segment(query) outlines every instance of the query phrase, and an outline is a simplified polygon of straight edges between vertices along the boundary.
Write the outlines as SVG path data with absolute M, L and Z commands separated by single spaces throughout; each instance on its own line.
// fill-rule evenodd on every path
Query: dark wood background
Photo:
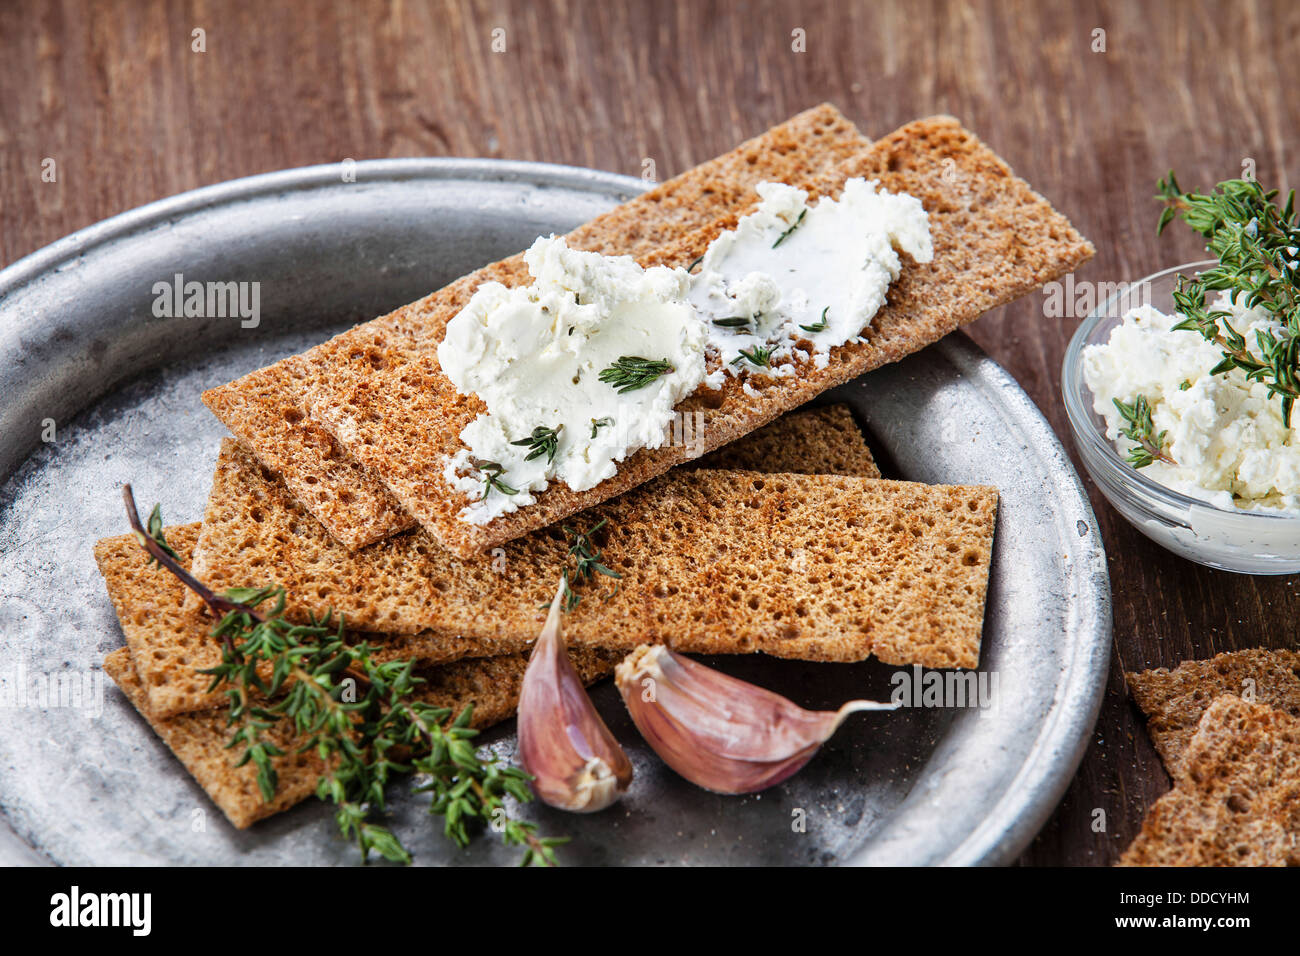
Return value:
M 823 99 L 835 103 L 870 137 L 936 111 L 954 114 L 977 132 L 1096 243 L 1098 255 L 1078 276 L 1091 281 L 1127 280 L 1198 257 L 1199 244 L 1184 230 L 1155 238 L 1154 180 L 1172 165 L 1186 187 L 1238 176 L 1249 159 L 1262 182 L 1288 188 L 1300 174 L 1300 162 L 1288 151 L 1300 144 L 1300 3 L 850 3 L 434 2 L 346 3 L 73 1 L 0 5 L 0 263 L 5 264 L 104 217 L 183 190 L 268 170 L 354 158 L 443 155 L 508 157 L 575 164 L 639 175 L 648 157 L 664 180 Z M 1114 664 L 1094 741 L 1061 806 L 1022 860 L 1029 864 L 1108 864 L 1117 859 L 1168 782 L 1123 686 L 1120 670 L 1166 665 L 1239 647 L 1295 645 L 1297 578 L 1255 578 L 1210 571 L 1165 554 L 1134 531 L 1090 488 L 1108 552 L 1114 599 Z M 970 335 L 1018 379 L 1070 445 L 1059 392 L 1059 364 L 1077 320 L 1046 319 L 1036 296 L 992 313 L 970 327 Z M 42 160 L 57 161 L 58 183 L 41 182 Z M 793 30 L 806 31 L 806 53 L 792 52 Z M 506 52 L 490 49 L 495 28 L 505 28 Z M 206 53 L 191 50 L 195 28 L 206 31 Z M 1106 832 L 1093 832 L 1094 809 L 1106 811 Z

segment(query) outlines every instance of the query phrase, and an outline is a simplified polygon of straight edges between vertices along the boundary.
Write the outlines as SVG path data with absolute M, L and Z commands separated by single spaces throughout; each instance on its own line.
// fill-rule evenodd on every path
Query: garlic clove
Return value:
M 599 716 L 567 654 L 561 626 L 562 608 L 567 582 L 562 579 L 542 631 L 531 654 L 522 685 L 518 709 L 518 746 L 522 767 L 533 777 L 532 788 L 540 800 L 555 808 L 576 812 L 596 812 L 616 802 L 629 787 L 634 772 L 630 761 Z
M 811 712 L 772 692 L 704 666 L 661 646 L 642 645 L 621 661 L 616 670 L 616 683 L 635 724 L 655 752 L 681 776 L 708 790 L 728 794 L 754 792 L 779 784 L 801 769 L 852 712 L 871 710 L 893 710 L 896 704 L 852 700 L 837 711 Z

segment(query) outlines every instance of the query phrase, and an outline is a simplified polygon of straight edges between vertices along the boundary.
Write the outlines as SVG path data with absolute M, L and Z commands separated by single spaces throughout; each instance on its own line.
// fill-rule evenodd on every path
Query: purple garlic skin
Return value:
M 704 789 L 723 794 L 753 793 L 783 782 L 801 769 L 850 714 L 858 711 L 895 709 L 894 704 L 852 700 L 837 711 L 809 711 L 772 692 L 707 667 L 675 653 L 661 645 L 642 645 L 626 657 L 616 668 L 616 683 L 632 718 L 648 744 L 677 773 Z
M 531 787 L 539 799 L 550 806 L 573 812 L 599 812 L 618 800 L 630 786 L 634 772 L 630 761 L 599 716 L 568 656 L 561 625 L 563 599 L 567 584 L 562 581 L 531 655 L 521 689 L 518 712 L 518 749 L 522 766 L 534 778 Z

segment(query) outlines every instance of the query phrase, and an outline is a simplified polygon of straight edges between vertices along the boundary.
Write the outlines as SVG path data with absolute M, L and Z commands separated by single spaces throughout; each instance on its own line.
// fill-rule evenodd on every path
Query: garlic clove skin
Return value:
M 630 761 L 599 716 L 567 654 L 561 623 L 563 599 L 567 584 L 562 580 L 542 631 L 531 654 L 522 685 L 518 709 L 518 749 L 523 768 L 534 778 L 531 787 L 540 800 L 553 807 L 572 812 L 597 812 L 617 801 L 629 788 L 634 772 Z
M 616 668 L 616 683 L 630 714 L 646 741 L 673 770 L 700 787 L 726 795 L 755 792 L 783 782 L 803 767 L 851 713 L 868 710 L 893 710 L 896 704 L 861 701 L 850 701 L 837 711 L 811 712 L 772 692 L 727 675 L 672 652 L 667 647 L 642 645 L 626 657 Z

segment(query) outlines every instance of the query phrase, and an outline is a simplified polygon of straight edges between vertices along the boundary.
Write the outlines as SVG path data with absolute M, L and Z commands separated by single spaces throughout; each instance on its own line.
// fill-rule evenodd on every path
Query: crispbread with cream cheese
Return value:
M 349 456 L 329 433 L 305 416 L 304 399 L 307 387 L 325 377 L 340 389 L 378 369 L 403 364 L 440 341 L 447 317 L 457 311 L 481 283 L 494 280 L 514 285 L 527 275 L 521 254 L 488 266 L 415 303 L 347 331 L 301 355 L 292 356 L 204 394 L 204 403 L 271 469 L 280 475 L 300 502 L 339 540 L 354 549 L 414 526 L 414 521 L 378 480 Z M 718 230 L 731 224 L 754 203 L 753 186 L 762 181 L 780 181 L 812 189 L 850 156 L 870 145 L 836 109 L 826 103 L 796 116 L 731 151 L 642 194 L 569 234 L 569 244 L 583 249 L 640 258 L 702 227 Z
M 573 647 L 628 648 L 663 641 L 680 650 L 707 653 L 763 652 L 784 657 L 834 661 L 861 660 L 872 654 L 890 663 L 974 668 L 978 659 L 997 500 L 994 488 L 926 485 L 846 476 L 781 474 L 703 469 L 679 470 L 576 517 L 569 523 L 581 532 L 607 521 L 594 542 L 621 580 L 600 577 L 582 589 L 586 598 L 566 618 L 566 634 Z M 268 579 L 288 588 L 289 614 L 300 618 L 327 605 L 367 632 L 444 634 L 492 644 L 503 651 L 525 647 L 536 636 L 559 569 L 567 565 L 570 537 L 559 526 L 534 532 L 485 557 L 457 558 L 419 530 L 350 554 L 235 442 L 224 443 L 204 520 L 197 575 L 218 590 Z
M 919 198 L 929 215 L 935 261 L 922 265 L 908 260 L 866 333 L 868 341 L 834 348 L 824 369 L 809 360 L 797 363 L 795 374 L 776 378 L 727 379 L 719 391 L 703 387 L 676 408 L 683 414 L 704 413 L 702 437 L 706 450 L 724 445 L 827 389 L 923 347 L 994 307 L 1027 293 L 1077 266 L 1092 254 L 1092 246 L 988 148 L 952 118 L 940 117 L 911 123 L 846 161 L 819 191 L 833 196 L 850 176 L 878 180 L 883 189 Z M 616 496 L 688 459 L 692 450 L 678 443 L 635 452 L 620 464 L 616 476 L 577 493 L 558 481 L 537 495 L 536 502 L 482 524 L 469 523 L 460 515 L 470 500 L 450 487 L 443 474 L 449 460 L 461 447 L 459 433 L 485 409 L 479 398 L 459 394 L 443 372 L 431 347 L 404 364 L 386 361 L 360 375 L 324 371 L 308 388 L 306 408 L 362 467 L 383 482 L 407 511 L 446 549 L 467 558 Z M 688 266 L 724 228 L 715 223 L 639 259 L 645 265 Z M 443 326 L 464 303 L 457 299 L 428 314 L 426 303 L 418 307 L 427 331 Z M 517 268 L 501 281 L 510 284 L 527 279 Z

